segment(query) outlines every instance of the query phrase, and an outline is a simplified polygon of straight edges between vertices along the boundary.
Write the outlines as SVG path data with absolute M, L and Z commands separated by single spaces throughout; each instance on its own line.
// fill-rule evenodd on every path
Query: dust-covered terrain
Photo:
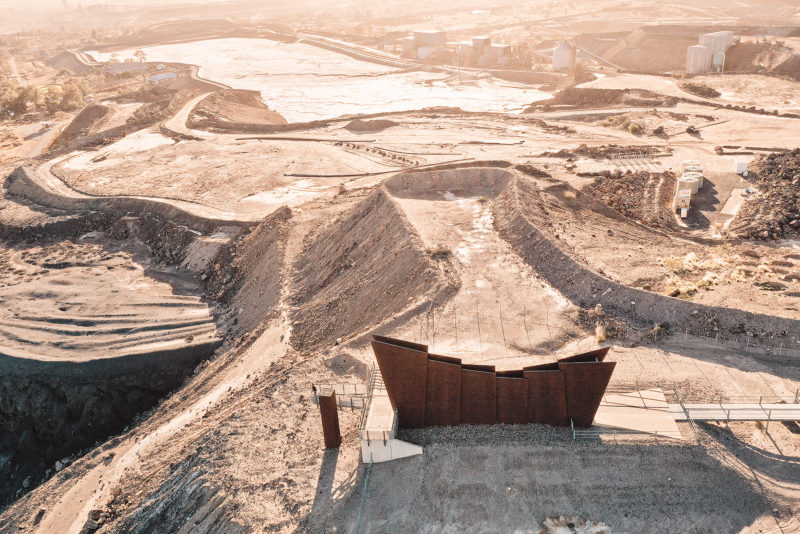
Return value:
M 326 451 L 311 385 L 380 383 L 369 341 L 374 333 L 426 344 L 431 352 L 507 371 L 606 346 L 615 365 L 608 395 L 658 391 L 670 403 L 797 403 L 800 386 L 800 12 L 794 2 L 595 2 L 590 6 L 543 0 L 518 4 L 402 1 L 384 5 L 338 6 L 320 0 L 285 3 L 239 1 L 191 4 L 6 6 L 14 32 L 0 31 L 0 533 L 299 532 L 703 532 L 788 533 L 800 531 L 800 430 L 794 421 L 673 421 L 677 435 L 609 431 L 598 423 L 586 434 L 536 424 L 399 429 L 398 438 L 423 447 L 423 454 L 374 465 L 360 455 L 361 408 L 343 404 L 338 412 L 343 444 Z M 732 31 L 719 72 L 686 73 L 687 52 L 705 33 Z M 680 190 L 691 191 L 689 207 L 681 213 Z M 570 65 L 558 68 L 559 48 Z

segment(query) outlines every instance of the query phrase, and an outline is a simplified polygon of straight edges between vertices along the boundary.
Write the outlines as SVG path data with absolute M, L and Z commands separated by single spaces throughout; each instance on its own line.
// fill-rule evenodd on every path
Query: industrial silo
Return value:
M 553 48 L 553 58 L 552 67 L 554 71 L 565 70 L 569 70 L 571 66 L 572 49 L 570 45 L 564 42 L 562 42 Z

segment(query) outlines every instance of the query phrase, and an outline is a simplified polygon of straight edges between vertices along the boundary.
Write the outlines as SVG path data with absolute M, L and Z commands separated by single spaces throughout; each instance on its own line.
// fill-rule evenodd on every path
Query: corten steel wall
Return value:
M 616 364 L 612 362 L 600 362 L 598 363 L 559 363 L 564 379 L 567 403 L 567 412 L 576 427 L 590 427 Z
M 564 376 L 560 370 L 556 369 L 530 370 L 523 371 L 527 381 L 528 389 L 528 422 L 558 426 L 568 426 L 569 420 L 567 413 L 567 405 Z
M 402 428 L 416 428 L 425 426 L 425 406 L 428 353 L 375 340 L 371 343 L 388 394 L 398 412 L 398 425 Z
M 338 412 L 335 391 L 328 396 L 321 395 L 318 397 L 323 431 L 324 442 L 326 448 L 337 448 L 341 443 L 341 437 L 338 416 Z
M 528 382 L 524 379 L 522 371 L 513 375 L 510 373 L 497 373 L 496 378 L 496 406 L 497 422 L 507 424 L 523 424 L 527 422 L 528 418 Z
M 460 359 L 428 354 L 427 346 L 374 335 L 373 348 L 389 396 L 398 411 L 400 428 L 465 424 L 523 423 L 527 422 L 557 426 L 569 426 L 571 418 L 576 426 L 587 427 L 591 425 L 615 366 L 614 362 L 602 362 L 610 348 L 598 349 L 553 362 L 524 368 L 520 371 L 506 371 L 496 372 L 493 366 L 462 364 Z
M 470 366 L 462 365 L 461 372 L 461 424 L 493 424 L 497 423 L 496 412 L 496 376 L 493 368 L 478 369 L 479 366 Z
M 461 380 L 461 361 L 457 359 L 430 355 L 427 364 L 427 374 L 425 414 L 425 426 L 450 426 L 460 424 Z
M 605 347 L 565 358 L 559 359 L 557 363 L 580 362 L 590 362 L 603 361 L 611 347 Z

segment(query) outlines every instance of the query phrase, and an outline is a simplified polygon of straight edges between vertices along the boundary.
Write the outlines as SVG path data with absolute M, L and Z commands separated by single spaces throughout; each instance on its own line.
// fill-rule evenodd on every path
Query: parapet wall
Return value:
M 462 424 L 515 424 L 534 423 L 564 426 L 590 427 L 616 364 L 603 361 L 609 349 L 605 348 L 562 359 L 555 363 L 529 367 L 516 371 L 496 372 L 494 366 L 462 364 L 461 359 L 429 354 L 427 346 L 381 336 L 374 336 L 372 347 L 392 406 L 398 411 L 398 428 L 416 428 L 432 426 L 450 426 Z

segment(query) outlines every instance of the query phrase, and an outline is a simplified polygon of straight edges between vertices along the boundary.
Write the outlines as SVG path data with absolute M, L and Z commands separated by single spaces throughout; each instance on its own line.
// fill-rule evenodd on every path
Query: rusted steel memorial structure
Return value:
M 493 366 L 463 364 L 460 359 L 428 353 L 427 345 L 374 335 L 372 345 L 377 362 L 392 407 L 397 410 L 398 428 L 412 428 L 466 424 L 512 424 L 535 423 L 562 426 L 590 427 L 616 364 L 603 361 L 610 348 L 603 348 L 561 359 L 553 363 L 532 366 L 512 371 L 496 371 Z

